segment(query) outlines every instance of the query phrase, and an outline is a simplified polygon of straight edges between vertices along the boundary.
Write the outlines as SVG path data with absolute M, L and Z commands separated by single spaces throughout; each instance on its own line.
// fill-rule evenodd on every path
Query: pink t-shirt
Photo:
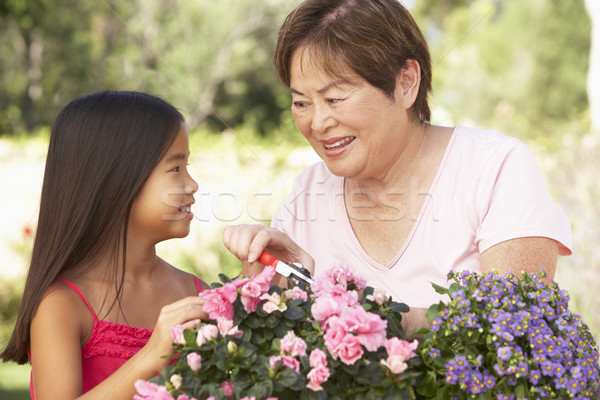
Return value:
M 322 161 L 312 165 L 297 177 L 292 191 L 275 212 L 271 224 L 284 232 L 315 258 L 317 275 L 335 263 L 342 263 L 355 270 L 366 279 L 371 286 L 382 288 L 396 299 L 414 307 L 427 307 L 441 299 L 429 282 L 447 286 L 447 273 L 451 270 L 463 270 L 480 271 L 480 253 L 494 245 L 512 238 L 540 236 L 553 239 L 559 242 L 559 255 L 571 255 L 572 237 L 569 221 L 554 205 L 535 159 L 525 144 L 516 139 L 494 132 L 456 126 L 431 187 L 420 211 L 415 200 L 413 209 L 403 210 L 405 218 L 410 218 L 415 222 L 407 239 L 389 265 L 379 265 L 366 254 L 353 232 L 343 198 L 344 178 L 332 175 Z

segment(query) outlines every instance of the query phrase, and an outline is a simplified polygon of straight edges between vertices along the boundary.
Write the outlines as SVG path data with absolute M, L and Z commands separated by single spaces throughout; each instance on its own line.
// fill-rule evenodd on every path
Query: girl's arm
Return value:
M 81 375 L 81 333 L 84 329 L 86 318 L 92 319 L 84 305 L 84 313 L 77 309 L 82 300 L 75 301 L 64 291 L 56 290 L 43 299 L 31 325 L 31 346 L 34 386 L 36 400 L 63 399 L 131 399 L 135 393 L 134 384 L 137 379 L 149 379 L 157 374 L 170 361 L 160 357 L 172 353 L 171 327 L 178 324 L 190 329 L 198 325 L 201 318 L 207 317 L 202 310 L 202 298 L 195 296 L 187 297 L 162 308 L 152 335 L 145 346 L 107 379 L 85 394 L 81 395 L 82 380 Z

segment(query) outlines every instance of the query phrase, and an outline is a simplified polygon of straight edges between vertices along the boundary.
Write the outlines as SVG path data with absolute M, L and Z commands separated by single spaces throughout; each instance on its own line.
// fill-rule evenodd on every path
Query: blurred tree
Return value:
M 424 0 L 415 4 L 414 12 L 424 28 L 432 49 L 434 65 L 434 91 L 433 104 L 446 110 L 454 122 L 474 121 L 483 126 L 502 130 L 511 135 L 533 138 L 547 137 L 551 141 L 560 131 L 561 125 L 580 118 L 588 109 L 586 90 L 586 80 L 590 39 L 590 24 L 582 1 L 540 0 L 525 2 L 514 0 L 474 0 L 466 1 Z
M 40 121 L 47 124 L 55 114 L 56 105 L 84 91 L 89 85 L 91 70 L 90 37 L 87 33 L 94 7 L 87 2 L 82 2 L 63 0 L 4 0 L 0 6 L 0 46 L 3 56 L 0 60 L 0 80 L 3 89 L 0 93 L 0 130 L 5 131 L 19 132 L 23 130 L 32 131 Z
M 232 0 L 211 1 L 155 0 L 80 2 L 73 0 L 4 0 L 0 5 L 0 47 L 3 56 L 0 60 L 0 132 L 32 131 L 37 125 L 49 125 L 60 108 L 73 97 L 92 91 L 109 89 L 146 91 L 164 98 L 181 108 L 192 129 L 211 117 L 211 126 L 219 131 L 234 126 L 241 121 L 252 121 L 256 128 L 265 132 L 278 124 L 281 109 L 275 99 L 282 90 L 274 74 L 271 59 L 277 33 L 274 29 L 293 6 L 282 0 L 265 0 L 249 3 Z
M 271 0 L 259 2 L 245 3 L 234 0 L 222 0 L 218 2 L 206 0 L 190 1 L 174 0 L 139 0 L 133 5 L 121 2 L 112 6 L 111 11 L 121 23 L 116 27 L 118 40 L 113 51 L 106 59 L 106 70 L 113 74 L 106 77 L 105 83 L 122 89 L 143 90 L 163 97 L 182 109 L 192 129 L 210 117 L 210 127 L 220 131 L 231 127 L 245 119 L 255 118 L 259 129 L 262 125 L 277 123 L 279 116 L 277 110 L 273 112 L 274 102 L 270 95 L 278 91 L 277 79 L 272 79 L 273 71 L 270 60 L 276 37 L 273 29 L 286 11 L 283 0 Z

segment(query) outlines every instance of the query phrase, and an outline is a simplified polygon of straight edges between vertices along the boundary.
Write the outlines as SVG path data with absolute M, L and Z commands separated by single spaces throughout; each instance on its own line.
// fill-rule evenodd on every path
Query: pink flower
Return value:
M 359 338 L 351 334 L 346 334 L 342 340 L 337 349 L 337 353 L 341 361 L 347 365 L 353 365 L 357 360 L 361 358 L 364 353 L 364 351 L 361 345 L 361 342 Z
M 388 297 L 385 291 L 385 290 L 379 288 L 375 288 L 373 292 L 373 294 L 367 296 L 366 298 L 371 301 L 375 302 L 376 304 L 381 305 L 386 301 L 388 300 Z
M 345 324 L 339 322 L 339 317 L 334 316 L 329 319 L 330 324 L 326 331 L 324 337 L 324 341 L 327 349 L 334 359 L 337 359 L 338 355 L 338 348 L 342 342 L 347 333 L 345 328 Z
M 244 307 L 244 309 L 247 313 L 251 313 L 255 311 L 260 301 L 260 297 L 262 293 L 260 285 L 252 281 L 250 281 L 244 285 L 241 290 L 241 301 Z
M 311 287 L 314 293 L 321 295 L 322 292 L 328 292 L 335 289 L 336 285 L 340 287 L 345 291 L 350 283 L 354 284 L 357 290 L 363 290 L 366 286 L 366 280 L 349 269 L 348 267 L 341 264 L 335 264 L 323 274 L 317 276 Z
M 218 327 L 212 324 L 207 324 L 200 327 L 197 334 L 197 346 L 201 346 L 208 341 L 217 337 L 219 333 Z
M 379 315 L 367 311 L 361 307 L 354 308 L 349 308 L 345 310 L 341 317 L 346 326 L 347 331 L 358 334 L 359 339 L 362 345 L 369 351 L 375 351 L 380 347 L 384 345 L 386 341 L 386 335 L 387 321 L 383 320 Z
M 251 396 L 251 397 L 246 396 L 240 399 L 241 400 L 256 400 L 255 396 Z
M 179 345 L 185 345 L 186 343 L 183 332 L 184 332 L 185 328 L 181 325 L 176 325 L 171 328 L 171 335 L 173 342 Z
M 326 353 L 319 349 L 320 348 L 316 348 L 311 351 L 309 358 L 309 363 L 312 368 L 315 368 L 323 366 L 327 366 L 327 358 Z
M 385 347 L 389 356 L 398 356 L 402 357 L 407 360 L 417 355 L 413 352 L 418 348 L 418 341 L 414 339 L 412 343 L 404 340 L 399 339 L 396 337 L 392 337 L 385 342 Z
M 133 400 L 174 400 L 168 391 L 166 387 L 153 383 L 139 379 L 134 384 L 137 394 L 133 395 Z
M 261 300 L 267 300 L 262 306 L 264 311 L 269 314 L 273 312 L 278 310 L 283 312 L 287 309 L 287 305 L 281 301 L 281 296 L 275 292 L 271 294 L 265 293 L 261 296 Z
M 191 398 L 184 394 L 180 394 L 177 398 L 177 400 L 197 400 L 197 399 L 193 397 Z M 214 398 L 212 399 L 214 400 Z
M 311 308 L 311 314 L 315 320 L 322 324 L 326 324 L 329 318 L 333 316 L 339 316 L 341 313 L 343 305 L 330 296 L 325 296 L 321 297 L 318 297 L 314 302 Z M 327 330 L 327 325 L 323 327 Z
M 224 392 L 224 395 L 227 396 L 232 396 L 234 391 L 234 387 L 231 383 L 230 381 L 226 380 L 221 383 L 221 385 L 220 385 Z
M 196 372 L 200 370 L 201 364 L 201 357 L 198 353 L 194 352 L 192 352 L 187 355 L 186 359 L 189 366 L 192 371 Z
M 280 347 L 282 351 L 291 355 L 295 357 L 301 357 L 305 356 L 307 347 L 306 342 L 302 339 L 296 336 L 294 332 L 290 330 L 280 341 Z
M 197 399 L 193 397 L 191 398 L 189 397 L 185 394 L 180 394 L 177 398 L 177 400 L 197 400 Z
M 402 373 L 407 367 L 406 361 L 416 355 L 414 352 L 418 346 L 417 339 L 410 343 L 404 340 L 400 340 L 396 336 L 387 340 L 385 346 L 388 356 L 387 360 L 382 360 L 381 363 L 390 369 L 391 373 L 397 374 Z
M 288 355 L 282 355 L 284 356 L 278 355 L 280 356 L 271 356 L 269 359 L 269 363 L 272 369 L 276 369 L 278 361 L 281 361 L 282 366 L 290 368 L 294 370 L 298 375 L 300 371 L 299 368 L 300 367 L 299 362 L 296 358 Z
M 339 358 L 342 362 L 348 365 L 352 365 L 357 360 L 364 354 L 360 337 L 355 335 L 348 331 L 346 321 L 341 317 L 333 317 L 329 320 L 330 324 L 324 336 L 325 345 L 332 356 L 335 359 Z
M 237 297 L 237 287 L 239 287 L 241 282 L 245 283 L 247 279 L 243 280 L 237 280 L 227 283 L 220 287 L 204 291 L 200 293 L 200 297 L 204 298 L 203 311 L 209 314 L 209 317 L 214 320 L 220 317 L 233 320 L 234 310 L 233 304 Z
M 262 293 L 268 292 L 270 288 L 270 284 L 275 274 L 275 269 L 271 266 L 266 266 L 261 272 L 252 278 L 252 282 L 259 285 Z
M 318 391 L 323 389 L 321 385 L 323 382 L 327 381 L 330 375 L 329 369 L 325 366 L 320 366 L 313 368 L 308 372 L 307 377 L 309 381 L 306 386 L 308 388 L 314 391 Z
M 241 337 L 243 335 L 243 331 L 239 330 L 238 327 L 233 325 L 233 321 L 225 318 L 217 318 L 217 326 L 221 336 L 225 337 L 227 335 L 237 338 Z
M 291 289 L 287 289 L 289 290 L 285 291 L 285 296 L 286 300 L 292 300 L 299 299 L 304 301 L 308 301 L 308 296 L 306 291 L 297 286 L 295 286 Z
M 246 312 L 249 313 L 254 312 L 259 304 L 261 295 L 268 292 L 270 287 L 270 283 L 273 278 L 275 271 L 272 266 L 266 266 L 259 274 L 255 276 L 248 282 L 242 286 L 241 295 L 241 301 Z
M 173 374 L 170 378 L 169 380 L 175 389 L 177 389 L 181 388 L 182 382 L 182 376 L 179 374 Z

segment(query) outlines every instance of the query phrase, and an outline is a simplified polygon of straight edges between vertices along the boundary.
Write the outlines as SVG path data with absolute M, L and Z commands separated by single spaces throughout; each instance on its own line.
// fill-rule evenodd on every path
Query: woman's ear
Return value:
M 399 72 L 396 79 L 395 99 L 397 103 L 401 103 L 406 110 L 410 109 L 413 105 L 417 97 L 419 91 L 421 76 L 421 70 L 418 61 L 412 59 L 408 59 L 404 67 Z

